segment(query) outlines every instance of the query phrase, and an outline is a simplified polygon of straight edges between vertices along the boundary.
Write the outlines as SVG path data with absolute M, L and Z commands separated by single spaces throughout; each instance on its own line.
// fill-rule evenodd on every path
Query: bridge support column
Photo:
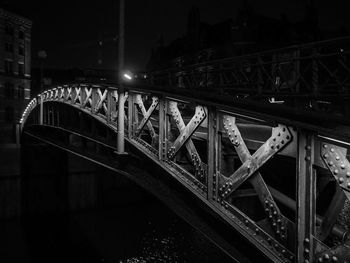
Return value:
M 218 124 L 217 113 L 215 109 L 209 109 L 208 112 L 208 173 L 207 178 L 208 200 L 211 201 L 216 199 L 216 187 L 217 183 L 216 178 L 216 174 L 219 169 L 218 168 L 218 157 L 217 150 L 219 146 L 218 143 L 219 143 L 217 130 Z
M 297 184 L 297 245 L 296 249 L 297 255 L 297 262 L 313 262 L 314 246 L 314 242 L 313 238 L 315 234 L 316 219 L 315 215 L 316 207 L 315 208 L 316 185 L 315 170 L 313 169 L 314 159 L 314 138 L 311 134 L 307 133 L 303 130 L 299 130 L 298 135 L 298 151 Z
M 167 157 L 167 143 L 168 131 L 167 112 L 167 107 L 168 109 L 167 102 L 164 100 L 160 100 L 159 105 L 159 160 L 162 161 L 166 161 Z
M 125 94 L 123 89 L 119 89 L 121 90 L 118 90 L 118 126 L 117 145 L 117 151 L 119 154 L 123 154 L 124 152 L 124 128 L 124 117 L 125 119 L 124 112 L 124 94 Z
M 43 96 L 42 94 L 38 95 L 40 96 L 40 104 L 39 119 L 39 124 L 42 125 L 43 125 L 43 115 L 44 117 L 43 110 Z

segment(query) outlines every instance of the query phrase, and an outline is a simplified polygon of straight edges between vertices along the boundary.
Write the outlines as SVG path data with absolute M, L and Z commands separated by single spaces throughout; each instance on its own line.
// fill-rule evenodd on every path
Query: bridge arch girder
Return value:
M 325 240 L 330 235 L 341 236 L 346 232 L 335 224 L 338 216 L 342 211 L 345 199 L 338 196 L 348 195 L 349 190 L 347 173 L 350 168 L 347 159 L 347 142 L 331 136 L 326 138 L 310 128 L 310 124 L 281 119 L 276 112 L 270 115 L 249 109 L 223 106 L 207 101 L 157 91 L 128 88 L 125 107 L 126 140 L 132 145 L 179 182 L 184 187 L 241 234 L 268 258 L 274 262 L 298 262 L 306 260 L 311 262 L 327 254 L 342 259 L 338 252 L 330 252 L 329 244 Z M 30 103 L 23 116 L 24 130 L 34 124 L 39 126 L 64 127 L 73 115 L 65 114 L 55 107 L 61 103 L 88 115 L 117 133 L 118 129 L 117 120 L 112 116 L 118 116 L 117 112 L 118 95 L 116 87 L 81 84 L 56 87 L 41 94 L 40 98 Z M 342 190 L 332 192 L 332 198 L 327 198 L 328 205 L 320 202 L 324 188 L 333 183 L 333 177 L 338 181 L 334 188 Z M 83 130 L 85 123 L 78 123 L 81 119 L 78 113 L 75 123 Z M 98 132 L 91 127 L 91 138 L 98 138 Z M 39 103 L 43 104 L 42 112 L 43 118 L 42 124 L 40 119 Z M 322 210 L 322 216 L 317 213 L 316 206 Z M 324 145 L 333 150 L 326 153 Z

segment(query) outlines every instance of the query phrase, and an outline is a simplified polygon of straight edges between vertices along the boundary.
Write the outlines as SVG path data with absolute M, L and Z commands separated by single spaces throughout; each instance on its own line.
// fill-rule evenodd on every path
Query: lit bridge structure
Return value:
M 350 146 L 350 121 L 340 116 L 321 114 L 273 104 L 269 104 L 218 94 L 150 85 L 138 85 L 126 84 L 121 87 L 111 84 L 75 83 L 53 87 L 41 93 L 29 103 L 22 117 L 22 143 L 26 144 L 26 138 L 31 137 L 81 156 L 126 176 L 161 198 L 174 202 L 183 210 L 194 210 L 201 206 L 201 212 L 196 213 L 191 223 L 217 242 L 223 250 L 235 257 L 235 241 L 230 235 L 231 231 L 239 235 L 261 258 L 261 262 L 350 262 L 350 241 L 348 236 L 350 187 L 350 167 L 348 150 Z M 208 217 L 213 228 L 201 227 Z M 222 227 L 225 231 L 216 231 Z

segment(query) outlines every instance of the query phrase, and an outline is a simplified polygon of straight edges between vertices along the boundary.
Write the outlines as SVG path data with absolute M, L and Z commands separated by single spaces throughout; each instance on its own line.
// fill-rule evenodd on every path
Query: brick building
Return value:
M 0 8 L 0 143 L 11 143 L 15 141 L 15 127 L 19 120 L 23 109 L 30 98 L 31 60 L 31 30 L 32 22 L 24 17 Z

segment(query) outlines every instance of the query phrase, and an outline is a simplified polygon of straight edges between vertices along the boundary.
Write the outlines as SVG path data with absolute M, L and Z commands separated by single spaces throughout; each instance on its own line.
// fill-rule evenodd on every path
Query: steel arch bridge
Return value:
M 105 166 L 118 161 L 118 170 L 125 174 L 132 170 L 127 164 L 129 155 L 133 152 L 140 154 L 161 171 L 163 177 L 169 177 L 178 182 L 171 187 L 181 187 L 209 211 L 218 217 L 218 224 L 224 222 L 241 235 L 258 251 L 272 262 L 349 262 L 350 252 L 348 234 L 350 187 L 350 166 L 348 155 L 350 144 L 350 123 L 346 120 L 332 116 L 321 116 L 306 112 L 291 110 L 280 105 L 266 105 L 217 95 L 177 90 L 166 90 L 143 86 L 125 86 L 121 92 L 116 85 L 78 83 L 53 87 L 43 92 L 29 103 L 21 119 L 22 135 L 29 135 L 96 160 L 105 154 Z M 116 139 L 117 134 L 123 135 L 128 147 L 128 153 L 110 154 L 121 142 Z M 125 111 L 118 113 L 118 108 Z

